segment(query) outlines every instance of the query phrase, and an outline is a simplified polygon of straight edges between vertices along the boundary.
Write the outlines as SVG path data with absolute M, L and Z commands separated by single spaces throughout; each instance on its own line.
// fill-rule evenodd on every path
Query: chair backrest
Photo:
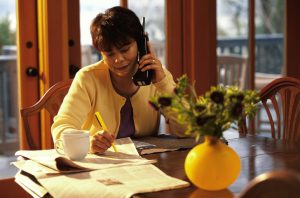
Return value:
M 238 88 L 245 89 L 246 87 L 246 83 L 247 77 L 246 79 L 247 65 L 247 58 L 237 55 L 219 55 L 217 58 L 218 81 L 220 84 L 227 85 L 236 85 L 240 87 Z
M 294 171 L 288 170 L 276 170 L 264 173 L 251 180 L 238 196 L 240 198 L 277 198 L 289 197 L 290 198 L 296 198 L 300 197 L 300 177 L 299 173 Z
M 267 117 L 269 121 L 269 126 L 271 130 L 272 137 L 276 139 L 281 139 L 293 141 L 300 141 L 300 80 L 295 78 L 289 77 L 284 77 L 276 79 L 261 89 L 260 94 L 260 100 L 262 104 L 262 108 L 266 113 Z
M 24 108 L 20 110 L 21 116 L 24 124 L 25 132 L 26 139 L 28 143 L 30 149 L 40 149 L 34 141 L 32 137 L 32 134 L 30 129 L 29 120 L 28 118 L 33 115 L 38 113 L 43 109 L 45 109 L 49 113 L 52 118 L 57 114 L 61 104 L 71 85 L 73 79 L 69 79 L 69 80 L 56 83 L 56 84 L 49 88 L 45 94 L 40 98 L 40 100 L 33 105 L 29 107 Z

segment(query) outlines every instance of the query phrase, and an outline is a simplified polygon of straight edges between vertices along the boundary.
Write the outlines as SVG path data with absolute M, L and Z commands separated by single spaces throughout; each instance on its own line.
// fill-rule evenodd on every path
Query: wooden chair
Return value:
M 48 89 L 46 93 L 42 96 L 38 102 L 31 106 L 20 110 L 21 116 L 24 124 L 25 132 L 26 139 L 28 143 L 30 149 L 40 149 L 34 141 L 32 137 L 28 118 L 33 115 L 37 114 L 43 109 L 44 109 L 49 113 L 52 118 L 57 114 L 61 104 L 71 85 L 72 81 L 72 79 L 68 79 L 70 80 L 59 82 L 57 83 Z
M 296 141 L 300 141 L 300 80 L 295 78 L 289 77 L 283 77 L 275 80 L 270 83 L 260 90 L 260 98 L 262 105 L 262 107 L 266 112 L 269 122 L 272 137 L 276 139 L 282 139 Z
M 291 198 L 296 198 L 300 197 L 300 174 L 297 172 L 289 170 L 274 170 L 276 171 L 271 171 L 260 175 L 255 178 L 248 183 L 244 190 L 240 193 L 239 198 Z
M 240 87 L 238 88 L 244 89 L 246 88 L 246 84 L 247 78 L 246 79 L 247 65 L 247 58 L 237 55 L 220 55 L 217 57 L 217 61 L 218 77 L 218 81 L 220 84 L 227 85 L 236 85 Z

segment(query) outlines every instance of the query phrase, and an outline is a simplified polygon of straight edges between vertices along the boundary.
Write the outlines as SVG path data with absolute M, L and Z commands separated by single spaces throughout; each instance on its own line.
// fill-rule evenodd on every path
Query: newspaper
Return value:
M 162 152 L 173 151 L 181 149 L 188 149 L 192 148 L 198 144 L 199 144 L 199 142 L 195 142 L 195 138 L 180 138 L 169 135 L 159 135 L 161 136 L 153 137 L 145 137 L 134 139 L 133 142 L 135 145 L 140 155 L 143 155 Z
M 50 195 L 53 197 L 87 197 L 91 198 L 96 197 L 107 197 L 112 198 L 116 197 L 125 198 L 130 197 L 134 194 L 152 192 L 181 188 L 189 186 L 189 183 L 169 176 L 164 173 L 152 164 L 144 164 L 146 165 L 132 166 L 125 166 L 87 172 L 67 174 L 49 175 L 38 173 L 37 175 L 37 168 L 34 170 L 27 169 L 29 173 L 16 175 L 16 181 L 29 191 L 32 196 L 37 197 L 45 197 Z M 37 163 L 36 166 L 44 166 Z M 25 172 L 21 167 L 23 173 Z
M 29 174 L 23 171 L 19 171 L 16 175 L 15 178 L 15 182 L 21 186 L 25 191 L 29 193 L 32 197 L 37 198 L 42 197 L 46 198 L 47 197 L 51 197 L 47 190 L 36 180 L 36 178 Z
M 162 134 L 154 137 L 142 137 L 133 139 L 133 143 L 134 143 L 140 155 L 152 154 L 153 153 L 158 153 L 177 150 L 182 149 L 190 149 L 202 142 L 205 140 L 202 136 L 198 141 L 198 143 L 193 137 L 189 137 L 181 138 L 171 135 L 166 134 Z M 240 137 L 239 133 L 233 129 L 229 129 L 223 133 L 224 138 L 220 138 L 223 143 L 228 144 L 227 140 L 230 139 L 235 139 Z
M 111 198 L 118 197 L 130 197 L 135 194 L 180 188 L 189 186 L 189 183 L 169 176 L 164 173 L 152 164 L 155 161 L 145 159 L 140 156 L 130 138 L 124 138 L 115 142 L 118 153 L 109 150 L 102 155 L 97 155 L 89 154 L 84 160 L 78 161 L 73 161 L 63 156 L 57 154 L 55 150 L 21 151 L 16 152 L 16 155 L 27 158 L 27 160 L 20 160 L 12 163 L 20 170 L 15 177 L 16 182 L 33 197 L 107 197 Z
M 79 161 L 75 161 L 71 160 L 66 157 L 59 154 L 54 149 L 48 150 L 21 150 L 16 152 L 15 155 L 24 157 L 31 160 L 39 163 L 60 173 L 66 173 L 88 171 L 102 169 L 104 169 L 121 166 L 138 165 L 144 164 L 155 163 L 155 160 L 149 160 L 141 157 L 138 153 L 133 143 L 130 138 L 123 138 L 115 141 L 115 145 L 119 151 L 116 153 L 110 149 L 106 151 L 103 155 L 89 154 L 83 160 Z M 53 174 L 53 171 L 49 170 L 49 174 Z

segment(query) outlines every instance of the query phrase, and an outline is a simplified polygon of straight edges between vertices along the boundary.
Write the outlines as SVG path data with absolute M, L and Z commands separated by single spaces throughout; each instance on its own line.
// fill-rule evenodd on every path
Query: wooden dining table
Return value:
M 224 135 L 228 141 L 228 145 L 234 149 L 240 157 L 242 164 L 241 173 L 235 182 L 226 189 L 219 191 L 205 191 L 194 186 L 187 177 L 184 170 L 184 161 L 190 149 L 186 149 L 175 151 L 144 155 L 142 156 L 148 159 L 153 159 L 158 160 L 154 165 L 170 176 L 190 182 L 190 186 L 185 188 L 148 193 L 134 195 L 135 198 L 144 197 L 154 197 L 158 198 L 162 197 L 167 198 L 180 197 L 198 198 L 196 197 L 215 198 L 232 198 L 238 196 L 248 183 L 251 180 L 255 177 L 263 173 L 274 170 L 283 169 L 291 169 L 300 172 L 300 143 L 291 142 L 253 135 L 241 135 L 237 132 L 230 132 Z M 10 197 L 16 197 L 16 195 L 20 195 L 20 197 L 31 197 L 26 192 L 11 179 L 8 179 L 0 188 L 5 189 L 9 189 L 9 195 L 13 195 Z
M 242 164 L 240 175 L 234 183 L 226 189 L 219 191 L 207 191 L 199 189 L 192 184 L 188 187 L 179 189 L 134 195 L 134 197 L 165 197 L 163 198 L 172 197 L 216 197 L 220 198 L 224 197 L 228 198 L 237 196 L 245 187 L 250 180 L 263 173 L 274 170 L 283 169 L 291 169 L 300 172 L 300 143 L 289 142 L 281 140 L 276 140 L 271 138 L 252 135 L 239 135 L 239 137 L 228 139 L 228 145 L 236 151 L 240 157 Z M 170 152 L 160 153 L 145 155 L 144 157 L 148 159 L 156 159 L 157 163 L 154 164 L 164 172 L 170 176 L 190 182 L 185 173 L 184 168 L 184 161 L 190 149 L 181 150 Z

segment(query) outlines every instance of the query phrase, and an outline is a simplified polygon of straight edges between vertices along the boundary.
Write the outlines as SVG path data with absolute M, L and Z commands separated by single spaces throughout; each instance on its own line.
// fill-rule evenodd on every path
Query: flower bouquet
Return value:
M 240 172 L 241 166 L 241 162 L 237 153 L 231 148 L 219 140 L 223 136 L 223 132 L 234 125 L 241 126 L 243 120 L 247 115 L 251 118 L 255 115 L 257 108 L 256 104 L 259 100 L 258 92 L 251 90 L 242 91 L 235 86 L 213 86 L 208 92 L 203 95 L 197 96 L 193 85 L 189 83 L 187 76 L 183 75 L 178 82 L 173 94 L 160 94 L 150 99 L 150 103 L 156 110 L 160 110 L 166 117 L 170 118 L 187 127 L 185 134 L 190 136 L 194 136 L 197 140 L 202 136 L 206 137 L 204 143 L 195 146 L 188 154 L 185 160 L 185 171 L 188 177 L 195 186 L 207 190 L 221 190 L 226 188 L 236 180 Z
M 235 124 L 235 126 L 241 126 L 243 118 L 247 116 L 250 118 L 254 117 L 257 110 L 256 104 L 259 100 L 259 96 L 256 90 L 241 90 L 236 86 L 214 86 L 207 92 L 203 95 L 197 96 L 194 85 L 190 84 L 187 76 L 184 75 L 178 79 L 178 82 L 173 94 L 168 94 L 164 93 L 156 96 L 150 99 L 150 103 L 156 110 L 160 110 L 165 115 L 173 118 L 180 124 L 186 125 L 187 129 L 185 135 L 195 136 L 197 141 L 200 136 L 209 135 L 219 138 L 223 136 L 222 132 L 230 128 Z

